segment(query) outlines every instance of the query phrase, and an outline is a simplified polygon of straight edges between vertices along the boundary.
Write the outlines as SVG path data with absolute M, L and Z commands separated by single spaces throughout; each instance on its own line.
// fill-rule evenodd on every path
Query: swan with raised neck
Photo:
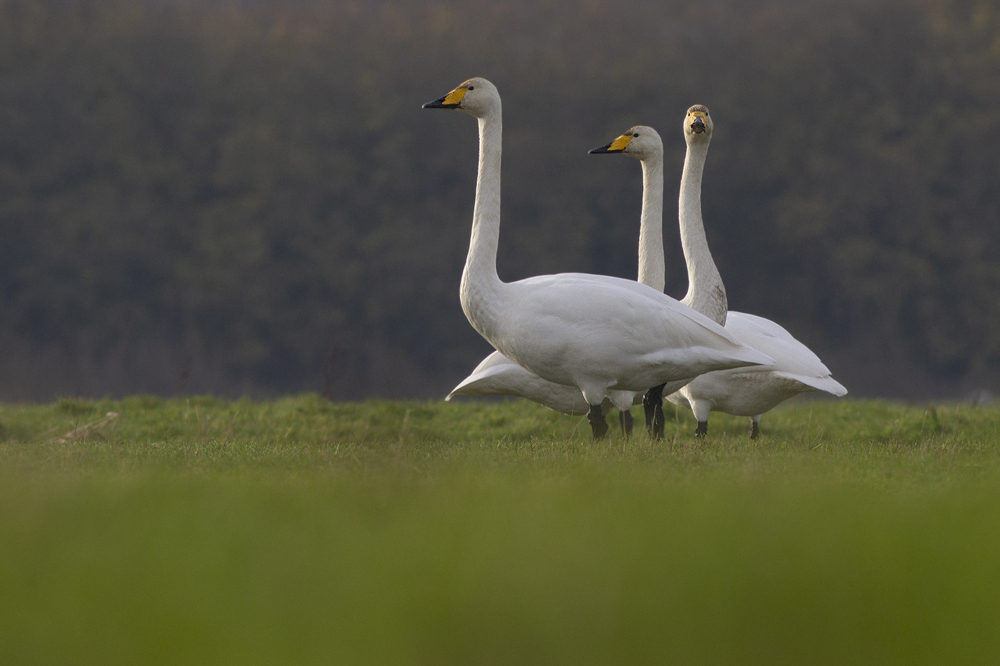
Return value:
M 714 127 L 708 108 L 703 105 L 694 105 L 688 109 L 683 126 L 687 149 L 683 168 L 678 205 L 681 240 L 689 278 L 689 288 L 681 302 L 714 320 L 722 326 L 726 323 L 728 304 L 725 287 L 709 248 L 702 217 L 701 197 L 703 173 Z
M 622 153 L 638 159 L 642 167 L 644 192 L 640 229 L 638 281 L 660 291 L 664 288 L 664 268 L 662 230 L 663 148 L 659 135 L 651 128 L 637 125 L 607 145 L 590 150 L 590 154 L 605 154 Z M 450 399 L 455 395 L 513 395 L 527 398 L 558 411 L 569 414 L 587 414 L 589 407 L 578 389 L 546 381 L 532 374 L 498 352 L 493 352 L 445 398 Z M 636 401 L 637 392 L 620 391 L 610 395 L 603 405 L 606 414 L 613 407 L 618 408 L 623 433 L 630 434 L 632 427 L 629 409 Z M 670 391 L 680 388 L 687 379 L 670 383 Z
M 620 153 L 637 159 L 641 162 L 643 188 L 638 257 L 638 281 L 663 293 L 665 285 L 665 269 L 663 235 L 663 145 L 659 134 L 652 127 L 636 125 L 605 146 L 591 150 L 590 154 L 603 154 Z
M 606 146 L 590 151 L 594 153 L 620 153 L 641 161 L 643 181 L 639 247 L 639 281 L 663 292 L 665 284 L 665 270 L 663 236 L 663 145 L 659 134 L 651 127 L 639 125 L 633 127 Z M 641 396 L 647 432 L 655 439 L 663 439 L 665 420 L 662 408 L 663 396 L 679 389 L 688 382 L 676 382 L 651 387 Z
M 751 418 L 750 438 L 758 437 L 760 416 L 785 400 L 802 392 L 824 391 L 840 397 L 848 391 L 830 376 L 830 371 L 815 354 L 780 325 L 761 317 L 729 310 L 725 289 L 707 243 L 701 206 L 703 171 L 714 125 L 706 106 L 694 104 L 686 113 L 683 129 L 687 147 L 679 201 L 679 223 L 689 278 L 689 289 L 683 302 L 723 325 L 744 343 L 772 356 L 775 360 L 773 366 L 724 370 L 703 374 L 667 398 L 673 403 L 690 406 L 698 422 L 695 435 L 703 438 L 707 433 L 709 415 L 712 410 Z

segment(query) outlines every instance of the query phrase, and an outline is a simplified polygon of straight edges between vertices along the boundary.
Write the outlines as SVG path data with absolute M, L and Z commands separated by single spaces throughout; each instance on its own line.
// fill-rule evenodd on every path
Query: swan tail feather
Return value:
M 848 390 L 841 384 L 829 376 L 821 377 L 813 377 L 785 372 L 775 372 L 775 375 L 799 382 L 817 391 L 821 391 L 829 393 L 837 397 L 841 397 L 847 394 Z

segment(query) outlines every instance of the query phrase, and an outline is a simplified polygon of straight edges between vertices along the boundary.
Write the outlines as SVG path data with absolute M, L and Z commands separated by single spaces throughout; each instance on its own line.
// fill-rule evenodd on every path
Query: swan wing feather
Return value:
M 534 373 L 559 384 L 638 391 L 669 381 L 674 381 L 714 370 L 772 363 L 770 356 L 742 344 L 733 335 L 711 320 L 650 287 L 629 280 L 585 274 L 564 273 L 532 278 L 513 283 L 504 324 L 491 342 L 503 353 Z
M 453 389 L 445 399 L 449 400 L 456 395 L 477 396 L 513 396 L 526 398 L 559 412 L 571 415 L 583 415 L 588 413 L 589 406 L 579 388 L 547 381 L 525 369 L 499 352 L 495 351 L 481 362 L 473 372 Z M 605 399 L 604 412 L 610 411 L 611 403 Z
M 730 311 L 727 316 L 726 328 L 744 343 L 775 358 L 774 371 L 805 377 L 820 378 L 829 377 L 831 372 L 814 352 L 791 335 L 785 328 L 770 320 L 754 315 L 740 312 Z

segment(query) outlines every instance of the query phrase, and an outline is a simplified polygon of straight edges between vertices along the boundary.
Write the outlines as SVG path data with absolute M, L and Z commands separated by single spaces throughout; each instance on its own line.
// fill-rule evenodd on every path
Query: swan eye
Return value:
M 475 89 L 474 86 L 469 86 L 468 89 L 470 91 L 474 90 Z
M 634 133 L 633 135 L 634 139 L 635 137 L 639 137 L 639 133 Z

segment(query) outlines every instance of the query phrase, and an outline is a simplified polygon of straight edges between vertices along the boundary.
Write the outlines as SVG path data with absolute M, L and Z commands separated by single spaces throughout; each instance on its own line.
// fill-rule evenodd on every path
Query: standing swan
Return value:
M 635 126 L 606 146 L 590 150 L 592 154 L 621 153 L 639 160 L 642 166 L 643 182 L 643 193 L 640 224 L 639 253 L 639 282 L 646 284 L 662 292 L 665 286 L 665 268 L 663 238 L 663 145 L 659 134 L 648 126 Z M 684 381 L 658 385 L 647 390 L 642 397 L 647 431 L 655 439 L 662 439 L 664 434 L 663 395 L 673 393 L 688 382 Z
M 672 403 L 690 406 L 697 420 L 696 437 L 706 436 L 710 410 L 752 418 L 750 438 L 758 438 L 760 416 L 788 398 L 803 392 L 824 391 L 840 397 L 848 391 L 830 376 L 830 371 L 815 354 L 778 324 L 758 316 L 727 310 L 726 291 L 707 244 L 701 209 L 702 175 L 713 130 L 713 123 L 705 106 L 695 105 L 688 110 L 683 124 L 687 147 L 679 198 L 679 217 L 682 245 L 688 269 L 689 289 L 682 302 L 718 322 L 744 343 L 773 357 L 775 361 L 773 366 L 720 371 L 703 374 L 668 397 Z
M 643 200 L 640 228 L 638 281 L 663 292 L 665 278 L 662 232 L 663 151 L 660 136 L 649 128 L 634 127 L 608 145 L 591 150 L 590 154 L 605 154 L 625 152 L 641 161 L 643 172 Z M 578 388 L 546 381 L 521 367 L 495 350 L 479 364 L 472 373 L 447 396 L 446 401 L 455 395 L 513 395 L 526 398 L 566 414 L 579 415 L 588 413 L 589 407 Z M 627 391 L 615 391 L 603 403 L 604 413 L 617 407 L 623 433 L 627 436 L 633 431 L 630 409 L 638 394 Z M 670 382 L 668 393 L 680 389 L 689 379 Z
M 608 428 L 601 405 L 611 390 L 640 391 L 665 382 L 689 378 L 712 370 L 771 363 L 770 357 L 742 345 L 717 324 L 650 287 L 619 278 L 569 273 L 534 277 L 510 283 L 501 282 L 495 269 L 500 224 L 501 100 L 495 86 L 484 78 L 473 78 L 423 108 L 459 109 L 478 119 L 480 142 L 479 164 L 470 247 L 461 282 L 460 300 L 470 324 L 502 354 L 543 379 L 580 388 L 589 407 L 588 416 L 595 440 L 604 436 Z

